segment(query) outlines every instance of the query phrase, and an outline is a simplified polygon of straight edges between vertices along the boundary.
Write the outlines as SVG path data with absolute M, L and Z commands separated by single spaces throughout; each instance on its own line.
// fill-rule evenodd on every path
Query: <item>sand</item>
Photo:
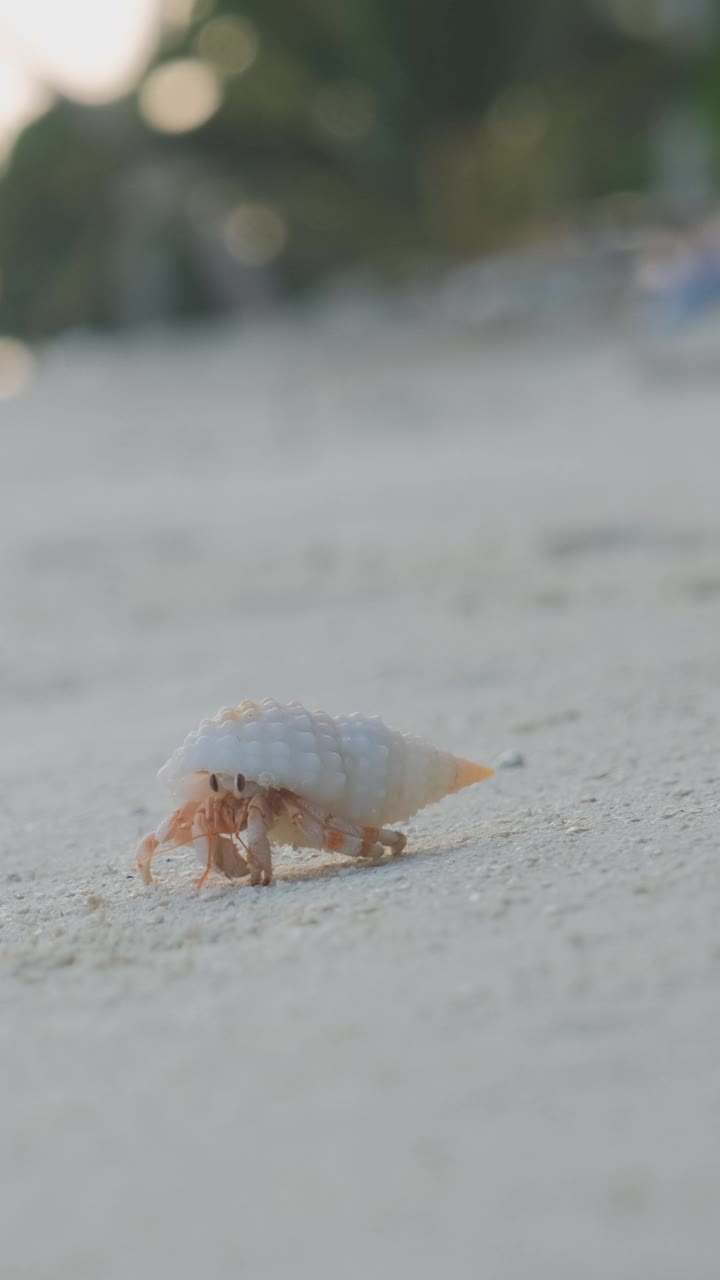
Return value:
M 720 425 L 717 384 L 701 376 L 664 380 L 644 372 L 618 342 L 588 333 L 492 343 L 392 308 L 361 304 L 200 333 L 101 341 L 77 334 L 45 351 L 28 392 L 2 406 L 0 713 L 1 1270 L 4 1280 L 223 1280 L 230 1277 L 456 1280 L 703 1280 L 718 1275 L 720 1152 L 720 983 L 718 817 L 720 690 Z M 411 820 L 407 855 L 371 869 L 322 855 L 280 853 L 276 887 L 262 891 L 217 880 L 198 897 L 191 853 L 156 862 L 156 884 L 146 889 L 133 871 L 133 846 L 168 808 L 154 773 L 187 730 L 222 703 L 265 695 L 374 714 L 456 752 L 511 768 Z

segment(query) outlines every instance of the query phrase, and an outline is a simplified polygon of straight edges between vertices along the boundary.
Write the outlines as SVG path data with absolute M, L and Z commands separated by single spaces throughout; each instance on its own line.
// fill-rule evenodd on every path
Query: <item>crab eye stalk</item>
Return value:
M 219 790 L 219 784 L 217 776 L 214 772 L 210 776 L 209 781 L 212 791 L 217 793 Z
M 238 793 L 242 792 L 245 786 L 246 782 L 246 777 L 241 773 L 237 773 L 235 781 L 235 786 Z

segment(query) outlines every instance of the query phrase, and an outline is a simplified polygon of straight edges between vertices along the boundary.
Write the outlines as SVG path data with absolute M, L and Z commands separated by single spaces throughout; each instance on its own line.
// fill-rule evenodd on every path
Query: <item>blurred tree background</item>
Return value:
M 720 156 L 720 15 L 715 0 L 426 0 L 165 0 L 163 28 L 154 57 L 131 93 L 109 104 L 87 106 L 63 97 L 25 129 L 14 146 L 0 183 L 0 302 L 2 331 L 32 338 L 83 325 L 113 327 L 255 306 L 266 299 L 305 291 L 334 273 L 358 268 L 396 278 L 531 242 L 560 229 L 609 219 L 691 214 L 711 199 Z

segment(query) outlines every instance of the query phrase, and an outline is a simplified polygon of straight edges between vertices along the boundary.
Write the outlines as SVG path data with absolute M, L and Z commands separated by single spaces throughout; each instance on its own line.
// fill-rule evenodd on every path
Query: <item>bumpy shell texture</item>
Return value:
M 418 738 L 389 729 L 379 718 L 355 714 L 332 717 L 321 711 L 308 712 L 297 702 L 281 705 L 269 698 L 259 703 L 247 700 L 235 708 L 225 707 L 189 734 L 158 774 L 181 796 L 190 777 L 200 771 L 222 774 L 240 773 L 262 786 L 287 788 L 338 816 L 353 822 L 383 824 L 405 820 L 424 806 L 492 772 L 468 773 L 476 767 L 438 750 Z

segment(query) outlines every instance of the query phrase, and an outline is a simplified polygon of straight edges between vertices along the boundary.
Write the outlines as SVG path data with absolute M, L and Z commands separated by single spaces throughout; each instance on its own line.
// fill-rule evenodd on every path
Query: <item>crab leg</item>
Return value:
M 406 845 L 406 835 L 391 829 L 372 826 L 360 826 L 326 813 L 290 794 L 283 797 L 285 811 L 292 822 L 303 834 L 312 846 L 351 857 L 362 857 L 374 861 L 383 856 L 383 846 L 390 848 L 393 854 L 400 854 Z
M 263 796 L 257 794 L 249 802 L 247 814 L 247 841 L 248 861 L 250 865 L 251 885 L 268 884 L 273 884 L 272 852 L 266 831 L 273 825 L 274 815 L 271 806 Z
M 207 864 L 203 874 L 196 880 L 196 887 L 198 891 L 202 889 L 209 875 L 213 865 L 214 845 L 214 837 L 209 835 L 205 837 L 193 839 L 193 846 L 199 854 L 202 840 L 206 840 L 207 848 Z
M 380 828 L 378 835 L 378 839 L 381 844 L 389 849 L 392 856 L 398 856 L 403 853 L 407 843 L 407 836 L 402 832 L 393 830 L 389 828 Z
M 165 852 L 191 842 L 191 821 L 197 805 L 192 802 L 177 809 L 165 818 L 155 832 L 148 833 L 140 842 L 136 855 L 137 865 L 146 884 L 152 883 L 152 875 L 150 864 L 153 858 Z
M 162 851 L 155 833 L 151 832 L 141 839 L 136 852 L 136 863 L 145 884 L 150 884 L 153 878 L 150 864 L 153 858 Z
M 202 889 L 213 866 L 217 836 L 215 824 L 212 820 L 214 816 L 214 806 L 209 806 L 211 812 L 207 812 L 202 805 L 196 811 L 192 825 L 192 845 L 201 863 L 207 851 L 207 861 L 205 870 L 196 883 L 197 890 Z

